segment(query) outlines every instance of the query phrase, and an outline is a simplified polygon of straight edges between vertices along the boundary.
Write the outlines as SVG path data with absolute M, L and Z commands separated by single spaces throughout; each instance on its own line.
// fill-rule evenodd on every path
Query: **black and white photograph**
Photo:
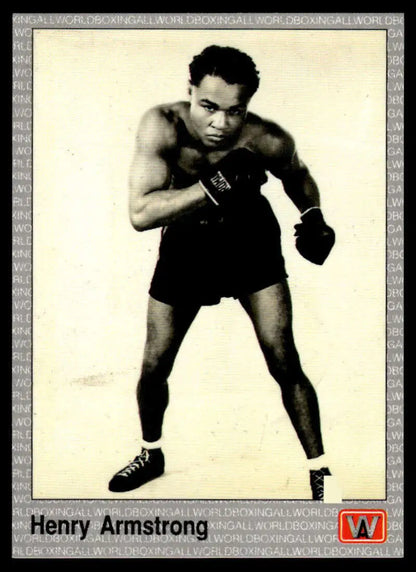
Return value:
M 13 556 L 17 558 L 362 558 L 403 556 L 403 191 L 404 15 L 400 13 L 154 13 L 41 13 L 13 15 L 13 233 L 12 432 Z
M 384 292 L 385 253 L 384 223 L 385 145 L 385 35 L 377 31 L 164 31 L 38 30 L 34 41 L 34 496 L 107 498 L 122 493 L 144 498 L 323 498 L 324 476 L 339 498 L 381 498 L 385 497 Z

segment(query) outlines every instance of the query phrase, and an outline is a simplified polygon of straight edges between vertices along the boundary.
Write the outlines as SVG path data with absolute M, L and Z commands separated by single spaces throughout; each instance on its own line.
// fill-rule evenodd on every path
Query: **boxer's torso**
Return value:
M 238 148 L 245 147 L 260 155 L 267 153 L 267 140 L 270 136 L 267 131 L 267 123 L 254 114 L 248 113 L 244 124 L 238 133 L 222 147 L 220 146 L 214 149 L 206 148 L 192 133 L 192 124 L 189 112 L 189 104 L 185 102 L 177 102 L 160 106 L 160 110 L 164 117 L 168 126 L 166 140 L 166 160 L 171 170 L 172 179 L 170 188 L 183 188 L 196 182 L 204 169 L 220 160 L 232 150 Z

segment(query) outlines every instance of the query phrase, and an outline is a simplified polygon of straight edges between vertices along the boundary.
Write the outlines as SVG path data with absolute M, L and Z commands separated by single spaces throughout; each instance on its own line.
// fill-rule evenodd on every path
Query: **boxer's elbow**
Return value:
M 135 231 L 141 232 L 153 228 L 153 227 L 149 219 L 143 211 L 137 212 L 130 212 L 130 222 Z
M 149 215 L 149 211 L 146 199 L 144 196 L 134 196 L 134 195 L 130 198 L 129 211 L 129 216 L 130 222 L 132 226 L 135 230 L 139 232 L 147 230 L 151 228 L 152 222 Z
M 130 221 L 132 226 L 134 230 L 138 232 L 142 232 L 149 229 L 148 228 L 148 227 L 139 220 L 138 220 L 135 218 L 131 218 Z

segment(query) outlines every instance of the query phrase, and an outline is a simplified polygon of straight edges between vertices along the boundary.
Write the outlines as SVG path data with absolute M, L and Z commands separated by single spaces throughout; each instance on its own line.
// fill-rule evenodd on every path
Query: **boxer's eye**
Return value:
M 229 115 L 232 116 L 240 116 L 244 114 L 244 111 L 241 109 L 230 109 L 228 112 Z

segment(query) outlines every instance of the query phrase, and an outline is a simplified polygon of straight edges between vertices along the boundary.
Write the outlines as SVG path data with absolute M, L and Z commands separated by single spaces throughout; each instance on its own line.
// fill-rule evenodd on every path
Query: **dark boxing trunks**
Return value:
M 231 297 L 238 298 L 257 291 L 280 281 L 286 277 L 285 265 L 281 250 L 281 236 L 279 224 L 266 198 L 260 195 L 248 205 L 237 205 L 228 212 L 212 208 L 202 211 L 186 220 L 168 226 L 163 229 L 159 252 L 159 256 L 149 292 L 152 297 L 162 302 L 172 305 L 194 303 L 200 305 L 217 305 L 222 297 Z

